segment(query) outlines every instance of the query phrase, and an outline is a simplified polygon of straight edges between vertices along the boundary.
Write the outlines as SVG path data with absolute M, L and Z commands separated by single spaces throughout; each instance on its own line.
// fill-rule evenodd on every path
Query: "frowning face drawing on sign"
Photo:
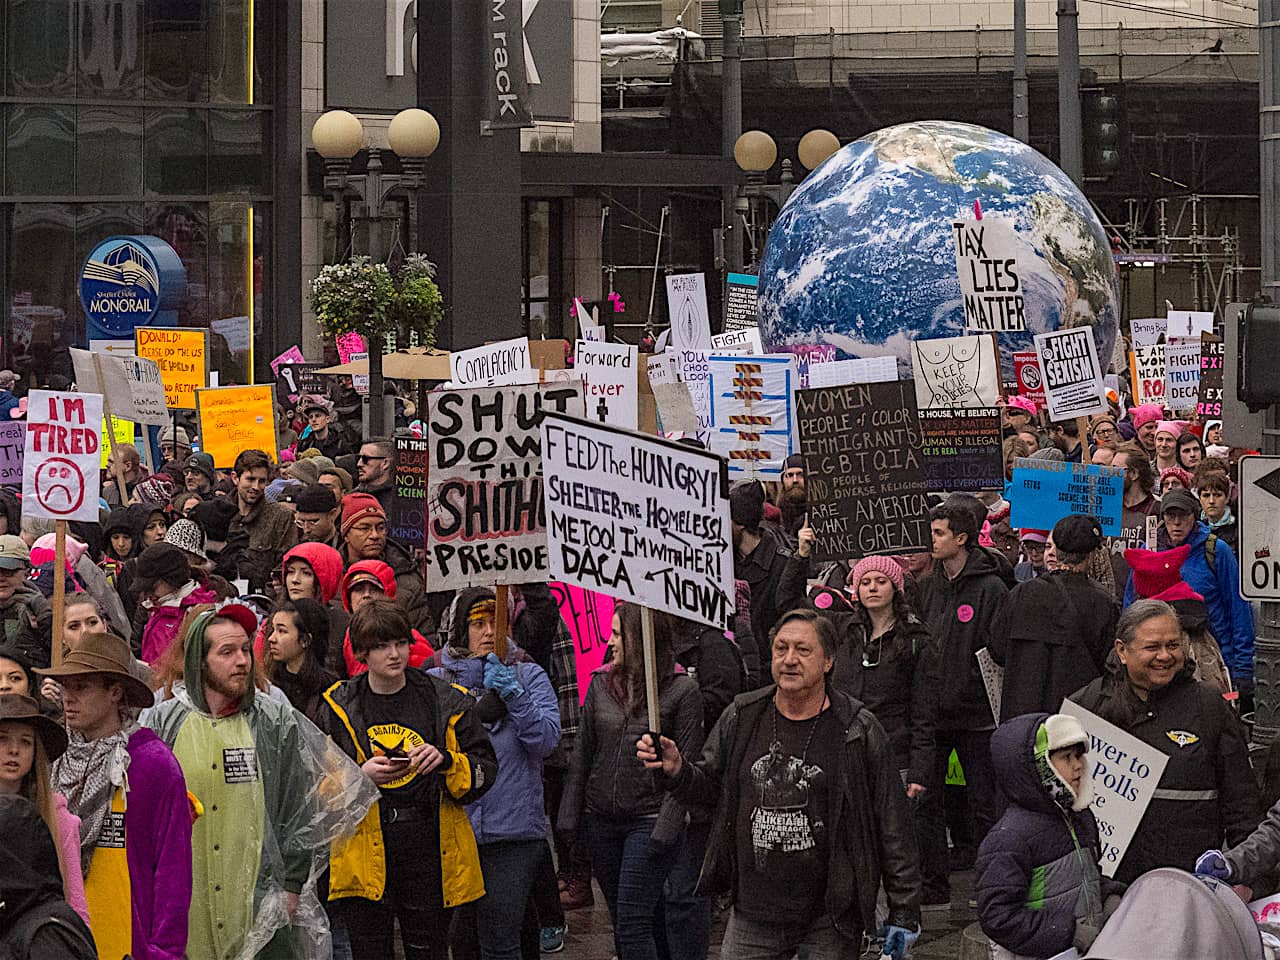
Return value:
M 79 468 L 71 461 L 59 458 L 53 458 L 41 464 L 35 474 L 36 496 L 42 506 L 51 513 L 60 514 L 71 514 L 79 508 L 84 498 L 84 487 Z
M 913 364 L 916 381 L 917 404 L 921 409 L 938 408 L 964 408 L 994 406 L 999 395 L 998 378 L 993 346 L 989 337 L 973 336 L 915 341 L 913 353 Z

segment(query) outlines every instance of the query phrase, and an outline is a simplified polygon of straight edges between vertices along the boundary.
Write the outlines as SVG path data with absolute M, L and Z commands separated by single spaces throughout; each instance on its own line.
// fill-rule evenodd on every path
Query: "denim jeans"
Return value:
M 743 916 L 735 908 L 730 915 L 721 947 L 721 957 L 734 960 L 820 960 L 846 960 L 860 955 L 862 944 L 848 941 L 836 930 L 829 916 L 823 916 L 807 926 L 763 923 Z
M 479 956 L 483 960 L 521 960 L 521 931 L 533 882 L 546 848 L 546 840 L 513 840 L 479 844 L 479 858 L 485 881 L 485 897 L 458 908 L 454 919 L 452 945 L 454 960 Z
M 682 834 L 671 846 L 654 845 L 650 839 L 657 817 L 628 818 L 611 820 L 593 813 L 585 824 L 586 841 L 595 875 L 603 891 L 610 913 L 619 960 L 658 960 L 654 924 L 659 901 L 663 894 L 664 883 L 684 839 Z
M 686 830 L 686 842 L 680 845 L 674 863 L 665 883 L 663 900 L 659 906 L 656 925 L 659 953 L 662 960 L 706 960 L 709 948 L 712 903 L 710 897 L 696 895 L 696 890 L 710 833 L 710 822 L 690 823 Z

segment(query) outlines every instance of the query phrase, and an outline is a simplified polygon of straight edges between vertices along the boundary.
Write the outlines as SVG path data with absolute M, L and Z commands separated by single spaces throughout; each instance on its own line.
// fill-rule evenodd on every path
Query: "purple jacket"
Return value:
M 151 729 L 143 728 L 132 733 L 127 748 L 130 758 L 128 776 L 133 788 L 128 795 L 125 817 L 126 853 L 131 886 L 133 960 L 182 960 L 186 950 L 188 918 L 192 891 L 191 816 L 183 773 L 171 750 Z

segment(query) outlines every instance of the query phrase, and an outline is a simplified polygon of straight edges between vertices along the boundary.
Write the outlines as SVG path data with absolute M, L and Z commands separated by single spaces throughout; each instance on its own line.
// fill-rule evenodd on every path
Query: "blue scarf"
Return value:
M 1234 523 L 1235 519 L 1229 505 L 1222 516 L 1217 522 L 1211 520 L 1202 512 L 1203 519 L 1211 531 L 1230 524 Z

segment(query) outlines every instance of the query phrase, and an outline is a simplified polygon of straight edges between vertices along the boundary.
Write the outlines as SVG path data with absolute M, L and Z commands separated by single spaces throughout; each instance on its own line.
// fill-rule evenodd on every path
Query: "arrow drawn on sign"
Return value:
M 643 575 L 645 580 L 651 582 L 657 577 L 670 572 L 674 572 L 675 568 L 673 567 L 668 567 L 663 569 L 650 571 Z
M 1280 468 L 1277 469 L 1255 480 L 1254 484 L 1275 498 L 1280 500 Z

